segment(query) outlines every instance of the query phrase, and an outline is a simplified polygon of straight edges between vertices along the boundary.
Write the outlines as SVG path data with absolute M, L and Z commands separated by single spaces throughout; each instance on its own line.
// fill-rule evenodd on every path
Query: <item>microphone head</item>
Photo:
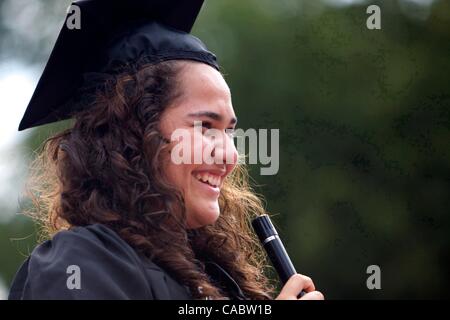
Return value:
M 262 243 L 264 243 L 266 239 L 272 236 L 278 236 L 278 234 L 270 219 L 270 218 L 267 214 L 263 214 L 263 215 L 257 217 L 253 219 L 252 224 L 252 226 L 259 239 Z

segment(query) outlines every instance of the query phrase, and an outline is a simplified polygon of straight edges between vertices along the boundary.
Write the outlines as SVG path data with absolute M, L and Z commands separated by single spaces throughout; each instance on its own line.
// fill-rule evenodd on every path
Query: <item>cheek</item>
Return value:
M 190 166 L 185 164 L 176 164 L 171 161 L 170 157 L 165 161 L 164 168 L 164 173 L 169 183 L 176 187 L 179 190 L 183 192 L 186 191 L 187 185 L 189 182 L 190 170 Z
M 194 161 L 191 163 L 195 163 L 200 164 L 204 162 L 203 160 L 204 150 L 206 147 L 206 143 L 202 137 L 195 136 L 194 140 L 193 138 L 192 140 L 191 157 Z
M 177 141 L 173 144 L 177 146 L 174 156 L 177 156 L 178 158 L 182 158 L 183 164 L 199 164 L 203 163 L 203 156 L 207 147 L 211 148 L 211 143 L 208 139 L 203 136 L 203 134 L 192 129 L 186 132 L 186 136 L 183 136 L 176 140 Z
M 238 152 L 234 144 L 233 140 L 223 140 L 219 142 L 215 142 L 201 134 L 193 135 L 191 143 L 191 155 L 192 163 L 203 163 L 210 164 L 214 163 L 221 164 L 226 164 L 227 170 L 230 173 L 238 163 Z

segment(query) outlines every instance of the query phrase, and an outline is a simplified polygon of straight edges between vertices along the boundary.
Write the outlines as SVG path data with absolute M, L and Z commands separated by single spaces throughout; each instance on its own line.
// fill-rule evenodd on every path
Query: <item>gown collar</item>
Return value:
M 237 283 L 231 276 L 231 275 L 215 262 L 209 260 L 204 263 L 205 265 L 205 270 L 210 277 L 221 285 L 226 287 L 225 288 L 230 294 L 232 300 L 247 300 L 248 298 L 246 297 Z

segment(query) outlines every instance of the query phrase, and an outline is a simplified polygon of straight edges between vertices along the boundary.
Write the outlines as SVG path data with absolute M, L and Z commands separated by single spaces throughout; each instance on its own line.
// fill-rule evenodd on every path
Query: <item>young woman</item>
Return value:
M 70 108 L 75 121 L 72 127 L 48 139 L 34 164 L 33 193 L 37 206 L 33 216 L 43 225 L 51 239 L 40 244 L 27 259 L 17 274 L 10 292 L 11 299 L 295 299 L 302 290 L 308 292 L 301 299 L 323 299 L 322 293 L 316 291 L 311 279 L 302 275 L 294 275 L 277 295 L 264 273 L 266 264 L 263 251 L 249 226 L 250 219 L 265 212 L 261 200 L 251 191 L 243 165 L 237 163 L 238 156 L 230 134 L 237 122 L 232 105 L 230 90 L 212 58 L 202 48 L 179 49 L 180 40 L 178 32 L 153 23 L 144 32 L 152 39 L 168 35 L 173 41 L 172 54 L 134 57 L 113 72 L 95 73 L 95 91 L 91 87 L 93 73 L 85 73 L 83 85 L 70 95 L 80 97 Z M 174 148 L 180 141 L 171 139 L 175 130 L 183 130 L 194 148 L 182 150 L 190 160 L 201 153 L 201 160 L 177 164 L 173 159 Z M 114 41 L 114 48 L 121 47 L 120 54 L 124 52 L 124 43 L 136 43 L 137 28 L 131 34 Z M 205 133 L 212 128 L 222 134 L 213 138 Z M 108 46 L 109 63 L 115 50 Z M 184 34 L 185 44 L 192 40 L 192 35 Z M 222 159 L 211 164 L 206 158 Z

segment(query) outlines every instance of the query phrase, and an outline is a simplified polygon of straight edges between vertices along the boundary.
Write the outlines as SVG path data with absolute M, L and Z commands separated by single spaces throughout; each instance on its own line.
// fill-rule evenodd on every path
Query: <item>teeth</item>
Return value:
M 198 173 L 194 176 L 199 180 L 205 182 L 215 187 L 219 186 L 220 182 L 220 177 L 211 175 L 207 173 L 203 174 Z

